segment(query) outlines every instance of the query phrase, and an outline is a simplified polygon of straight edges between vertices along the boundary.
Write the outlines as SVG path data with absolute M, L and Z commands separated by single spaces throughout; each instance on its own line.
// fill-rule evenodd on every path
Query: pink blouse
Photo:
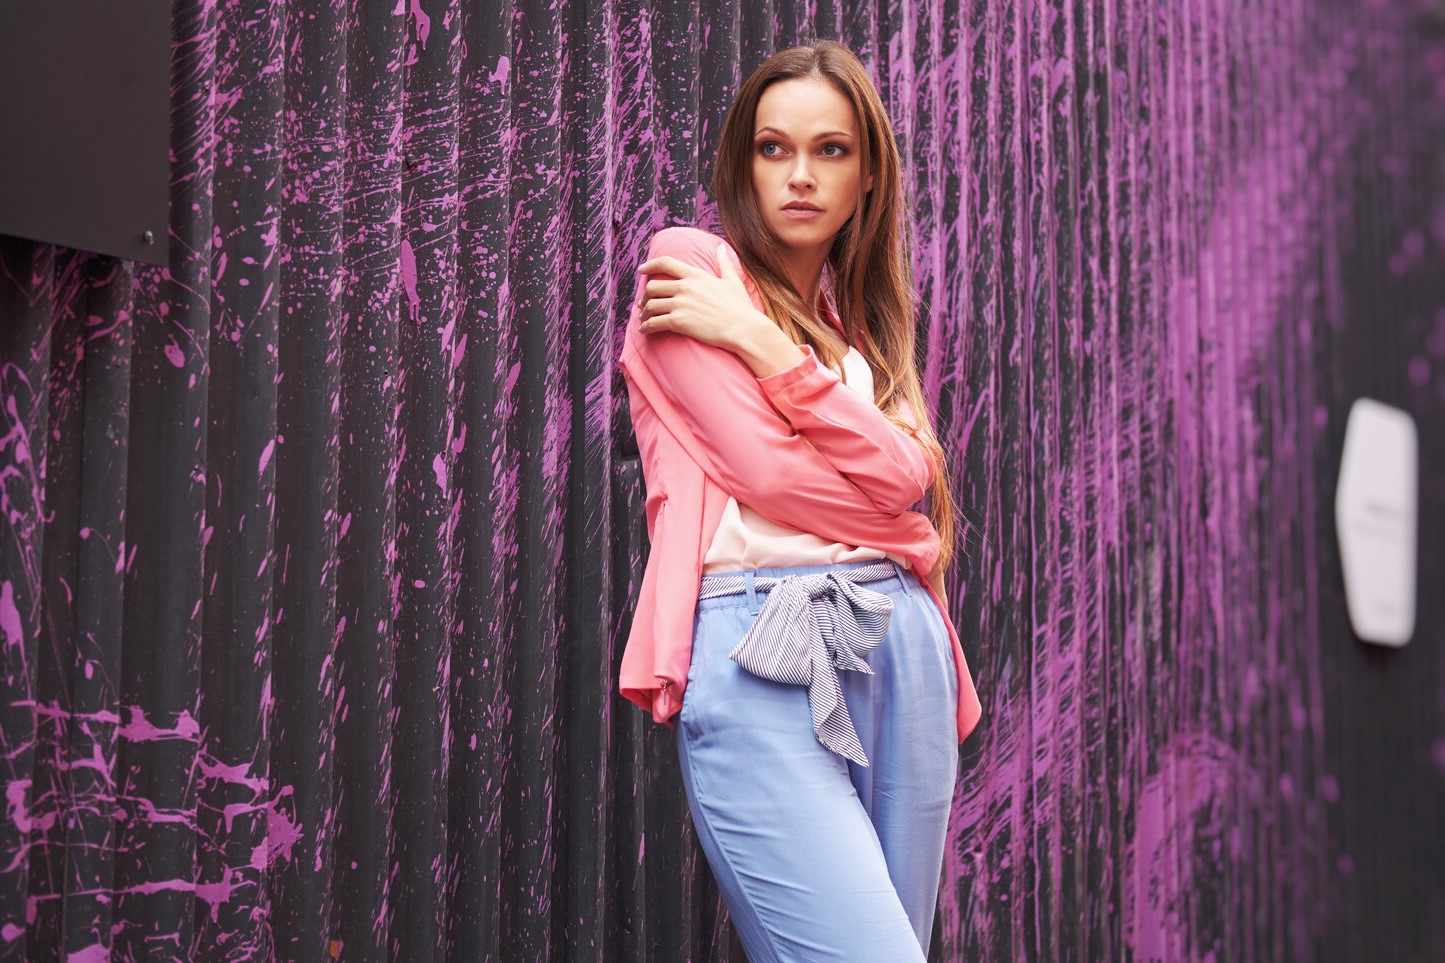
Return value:
M 704 559 L 703 574 L 767 567 L 828 564 L 889 557 L 882 550 L 866 546 L 854 546 L 826 540 L 810 533 L 774 523 L 758 512 L 730 497 Z M 847 376 L 845 384 L 864 398 L 873 399 L 873 378 L 868 363 L 855 348 L 850 347 L 840 363 Z M 894 557 L 894 561 L 907 566 L 904 560 Z
M 761 380 L 733 353 L 676 333 L 642 334 L 636 299 L 649 277 L 639 275 L 619 364 L 625 377 L 647 493 L 645 505 L 650 548 L 620 669 L 620 692 L 669 726 L 681 706 L 690 659 L 694 616 L 704 558 L 730 497 L 757 509 L 772 521 L 843 544 L 871 546 L 902 558 L 928 589 L 948 628 L 959 682 L 957 726 L 960 742 L 973 730 L 982 712 L 952 620 L 926 580 L 939 555 L 938 535 L 926 516 L 912 510 L 933 479 L 934 462 L 912 437 L 895 427 L 872 403 L 848 387 L 805 346 L 798 364 Z M 652 236 L 648 257 L 669 255 L 719 275 L 720 238 L 693 227 L 668 227 Z M 762 299 L 730 247 L 723 245 L 722 255 L 732 259 L 756 307 L 763 311 Z

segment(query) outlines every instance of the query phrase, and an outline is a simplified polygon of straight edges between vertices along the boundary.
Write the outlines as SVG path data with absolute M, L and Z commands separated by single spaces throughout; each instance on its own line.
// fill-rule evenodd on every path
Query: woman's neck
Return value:
M 821 279 L 827 256 L 827 248 L 816 251 L 793 252 L 785 267 L 790 282 L 806 303 L 817 305 L 820 289 Z
M 788 279 L 814 312 L 815 318 L 832 338 L 832 345 L 841 355 L 850 348 L 841 320 L 831 309 L 827 296 L 827 289 L 822 283 L 823 270 L 826 263 L 826 251 L 816 261 L 810 257 L 807 263 L 801 263 L 795 256 L 785 267 Z

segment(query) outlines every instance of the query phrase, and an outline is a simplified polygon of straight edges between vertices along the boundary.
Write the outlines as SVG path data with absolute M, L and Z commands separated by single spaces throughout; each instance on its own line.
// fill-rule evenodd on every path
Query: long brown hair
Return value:
M 899 402 L 905 400 L 918 419 L 917 434 L 937 466 L 929 497 L 930 517 L 941 538 L 940 564 L 947 566 L 953 547 L 953 508 L 947 466 L 922 390 L 915 351 L 915 309 L 912 272 L 912 224 L 903 195 L 900 158 L 890 122 L 874 84 L 855 55 L 843 44 L 823 38 L 774 53 L 744 81 L 722 127 L 713 178 L 713 188 L 724 233 L 756 286 L 769 315 L 795 342 L 809 344 L 822 362 L 832 367 L 840 361 L 817 305 L 808 305 L 785 274 L 783 245 L 764 223 L 751 175 L 757 105 L 766 88 L 781 80 L 814 77 L 828 81 L 853 105 L 860 132 L 861 181 L 873 174 L 873 190 L 860 193 L 853 214 L 836 235 L 826 262 L 832 296 L 847 338 L 866 358 L 874 374 L 875 399 L 881 411 L 903 430 L 914 431 L 899 415 Z

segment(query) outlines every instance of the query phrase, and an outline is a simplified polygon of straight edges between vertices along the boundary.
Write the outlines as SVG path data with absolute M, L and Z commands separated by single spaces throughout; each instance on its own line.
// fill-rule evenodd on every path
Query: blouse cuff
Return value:
M 793 365 L 780 371 L 758 379 L 759 383 L 770 396 L 787 389 L 808 378 L 819 370 L 819 362 L 810 345 L 799 345 L 803 353 L 803 357 Z

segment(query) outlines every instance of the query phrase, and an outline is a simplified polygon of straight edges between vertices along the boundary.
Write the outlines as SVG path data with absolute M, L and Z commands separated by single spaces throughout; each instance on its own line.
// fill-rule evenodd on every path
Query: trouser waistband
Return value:
M 750 569 L 735 573 L 706 574 L 702 576 L 698 600 L 746 594 L 751 602 L 757 593 L 768 593 L 785 579 L 832 574 L 838 579 L 845 579 L 856 584 L 864 584 L 897 576 L 906 592 L 909 586 L 903 575 L 906 570 L 889 559 L 859 564 L 842 564 L 835 567 L 820 567 L 804 575 L 759 576 Z M 755 604 L 752 611 L 757 612 L 759 608 Z
M 843 697 L 839 669 L 873 674 L 864 657 L 882 642 L 887 633 L 894 601 L 887 595 L 861 586 L 895 576 L 907 590 L 901 568 L 889 560 L 874 563 L 823 568 L 812 573 L 759 577 L 746 570 L 739 574 L 706 575 L 701 582 L 698 600 L 747 593 L 757 618 L 729 656 L 745 670 L 772 681 L 806 686 L 815 734 L 824 747 L 865 767 L 869 762 L 856 734 Z M 768 592 L 767 600 L 759 608 L 756 604 L 757 592 Z

